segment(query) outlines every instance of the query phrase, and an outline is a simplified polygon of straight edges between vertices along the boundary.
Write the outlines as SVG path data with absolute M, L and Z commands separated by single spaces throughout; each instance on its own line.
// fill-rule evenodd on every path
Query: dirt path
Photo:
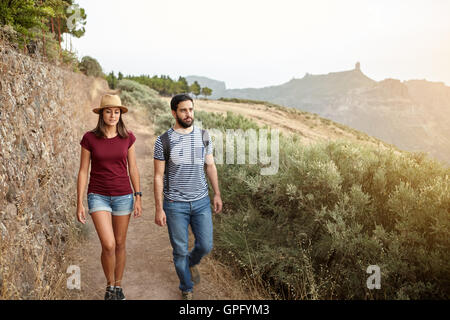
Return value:
M 180 299 L 179 283 L 172 260 L 172 250 L 168 236 L 167 227 L 159 227 L 154 222 L 153 173 L 153 149 L 155 138 L 149 115 L 146 110 L 131 110 L 123 117 L 127 126 L 136 136 L 137 165 L 140 173 L 141 187 L 143 194 L 143 215 L 139 218 L 131 217 L 127 238 L 127 260 L 122 285 L 128 300 L 153 300 Z M 87 227 L 88 238 L 76 251 L 74 264 L 80 265 L 81 275 L 81 291 L 78 291 L 76 299 L 103 299 L 106 282 L 100 261 L 101 247 L 91 218 L 88 216 Z M 207 256 L 202 262 L 199 268 L 202 275 L 201 283 L 195 287 L 194 299 L 251 299 L 251 297 L 244 293 L 239 283 L 233 279 L 229 270 L 218 262 Z M 96 118 L 94 115 L 89 126 L 94 127 L 96 123 Z M 190 239 L 192 245 L 192 234 Z

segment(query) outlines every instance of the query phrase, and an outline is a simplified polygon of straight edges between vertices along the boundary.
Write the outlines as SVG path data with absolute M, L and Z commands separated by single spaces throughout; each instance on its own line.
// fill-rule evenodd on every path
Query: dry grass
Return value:
M 13 231 L 9 223 L 8 238 L 2 238 L 0 244 L 0 299 L 5 300 L 46 300 L 63 299 L 67 296 L 66 283 L 68 275 L 66 272 L 69 262 L 65 258 L 65 252 L 77 245 L 75 240 L 80 232 L 74 231 L 72 235 L 68 235 L 68 241 L 62 246 L 49 244 L 45 239 L 43 243 L 38 242 L 39 237 L 39 233 L 33 232 L 26 232 L 23 226 Z
M 207 277 L 209 282 L 215 284 L 218 296 L 211 298 L 223 300 L 229 299 L 236 300 L 263 300 L 272 299 L 263 284 L 254 279 L 242 274 L 237 268 L 233 268 L 220 262 L 210 255 L 204 258 L 199 268 L 203 276 Z

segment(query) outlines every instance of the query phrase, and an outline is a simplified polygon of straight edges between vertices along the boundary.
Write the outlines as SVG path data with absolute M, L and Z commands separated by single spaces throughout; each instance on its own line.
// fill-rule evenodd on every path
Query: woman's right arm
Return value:
M 85 210 L 83 204 L 83 198 L 85 191 L 86 186 L 88 177 L 88 173 L 90 162 L 90 153 L 86 148 L 81 147 L 81 153 L 80 166 L 78 175 L 77 186 L 77 217 L 78 221 L 84 224 L 86 221 Z

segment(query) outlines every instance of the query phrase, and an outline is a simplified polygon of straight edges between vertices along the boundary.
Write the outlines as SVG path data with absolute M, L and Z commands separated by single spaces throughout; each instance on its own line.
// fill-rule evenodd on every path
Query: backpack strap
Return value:
M 165 161 L 165 167 L 164 174 L 166 190 L 169 190 L 169 186 L 168 169 L 168 164 L 170 157 L 170 141 L 168 131 L 167 131 L 162 135 L 161 136 L 161 140 L 163 148 L 163 153 Z
M 162 135 L 161 136 L 161 142 L 162 142 L 164 158 L 166 162 L 169 160 L 170 156 L 170 141 L 168 131 L 167 131 Z
M 204 147 L 207 148 L 209 145 L 209 134 L 207 130 L 206 129 L 202 129 L 202 138 Z
M 209 145 L 209 134 L 207 130 L 206 129 L 202 129 L 202 136 L 203 144 L 206 150 Z M 204 164 L 204 168 L 206 171 L 207 166 L 205 162 Z M 206 155 L 206 152 L 205 153 Z

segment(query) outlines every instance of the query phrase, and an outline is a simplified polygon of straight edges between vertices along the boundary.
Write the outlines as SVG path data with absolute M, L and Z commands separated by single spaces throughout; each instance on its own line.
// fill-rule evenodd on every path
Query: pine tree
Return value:
M 196 97 L 196 99 L 199 94 L 200 96 L 201 88 L 197 81 L 193 81 L 195 82 L 190 86 L 190 90 Z
M 201 90 L 201 94 L 206 97 L 211 95 L 212 93 L 212 89 L 211 89 L 207 87 L 203 87 Z

